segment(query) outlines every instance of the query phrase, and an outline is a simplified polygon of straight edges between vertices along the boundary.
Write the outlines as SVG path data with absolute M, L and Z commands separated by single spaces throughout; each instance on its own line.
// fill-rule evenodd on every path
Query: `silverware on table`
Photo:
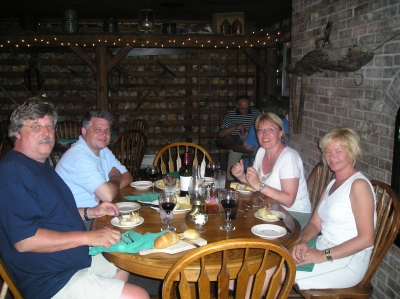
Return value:
M 128 238 L 130 241 L 131 239 L 132 244 L 133 243 L 135 242 L 128 233 L 124 234 L 124 236 Z
M 198 244 L 186 238 L 182 237 L 179 239 L 181 240 L 198 248 L 202 247 Z
M 288 233 L 291 233 L 291 231 L 286 225 L 284 222 L 284 219 L 281 217 L 277 218 L 282 222 Z
M 119 215 L 117 215 L 117 217 L 120 221 L 124 221 L 125 219 L 123 216 Z

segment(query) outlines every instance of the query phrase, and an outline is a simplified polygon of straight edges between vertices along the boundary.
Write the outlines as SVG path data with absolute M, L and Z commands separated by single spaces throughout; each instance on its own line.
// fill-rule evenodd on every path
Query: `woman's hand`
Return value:
M 231 171 L 232 175 L 233 175 L 239 180 L 242 182 L 245 182 L 245 179 L 244 166 L 242 158 L 240 161 L 236 163 L 232 166 Z
M 261 182 L 258 173 L 254 167 L 249 167 L 247 168 L 246 179 L 247 181 L 254 189 L 259 190 L 260 188 Z
M 319 263 L 326 262 L 327 260 L 324 251 L 318 250 L 317 249 L 312 247 L 308 247 L 306 243 L 298 243 L 292 248 L 291 252 L 292 256 L 295 261 L 296 265 L 299 266 L 312 263 Z

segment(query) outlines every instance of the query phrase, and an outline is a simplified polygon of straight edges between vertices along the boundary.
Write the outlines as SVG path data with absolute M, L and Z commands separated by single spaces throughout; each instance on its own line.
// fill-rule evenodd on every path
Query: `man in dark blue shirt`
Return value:
M 33 97 L 15 109 L 10 119 L 9 135 L 14 141 L 14 149 L 8 152 L 0 162 L 0 232 L 0 256 L 24 298 L 105 298 L 126 298 L 149 299 L 147 292 L 136 286 L 126 283 L 129 273 L 115 267 L 101 256 L 93 258 L 88 255 L 89 246 L 101 245 L 107 247 L 121 240 L 119 231 L 108 229 L 93 231 L 86 231 L 82 218 L 94 218 L 106 215 L 118 215 L 118 209 L 111 203 L 103 203 L 93 208 L 83 208 L 77 209 L 74 198 L 68 187 L 47 161 L 54 145 L 57 114 L 52 105 Z

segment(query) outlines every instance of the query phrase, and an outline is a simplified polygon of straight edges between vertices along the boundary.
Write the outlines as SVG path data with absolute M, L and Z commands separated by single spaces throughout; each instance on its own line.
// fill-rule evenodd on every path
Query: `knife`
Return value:
M 198 244 L 190 240 L 183 237 L 183 239 L 181 236 L 180 240 L 181 240 L 198 248 L 202 247 Z
M 160 208 L 159 205 L 148 203 L 143 202 L 139 202 L 140 205 L 143 206 L 147 206 L 156 208 Z

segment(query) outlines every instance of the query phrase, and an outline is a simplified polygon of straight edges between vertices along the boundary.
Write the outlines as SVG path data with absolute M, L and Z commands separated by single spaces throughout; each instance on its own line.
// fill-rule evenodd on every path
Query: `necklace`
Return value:
M 273 171 L 273 167 L 271 170 L 268 174 L 264 175 L 260 174 L 262 173 L 261 166 L 260 164 L 257 171 L 261 182 L 263 182 L 267 180 L 271 175 Z

